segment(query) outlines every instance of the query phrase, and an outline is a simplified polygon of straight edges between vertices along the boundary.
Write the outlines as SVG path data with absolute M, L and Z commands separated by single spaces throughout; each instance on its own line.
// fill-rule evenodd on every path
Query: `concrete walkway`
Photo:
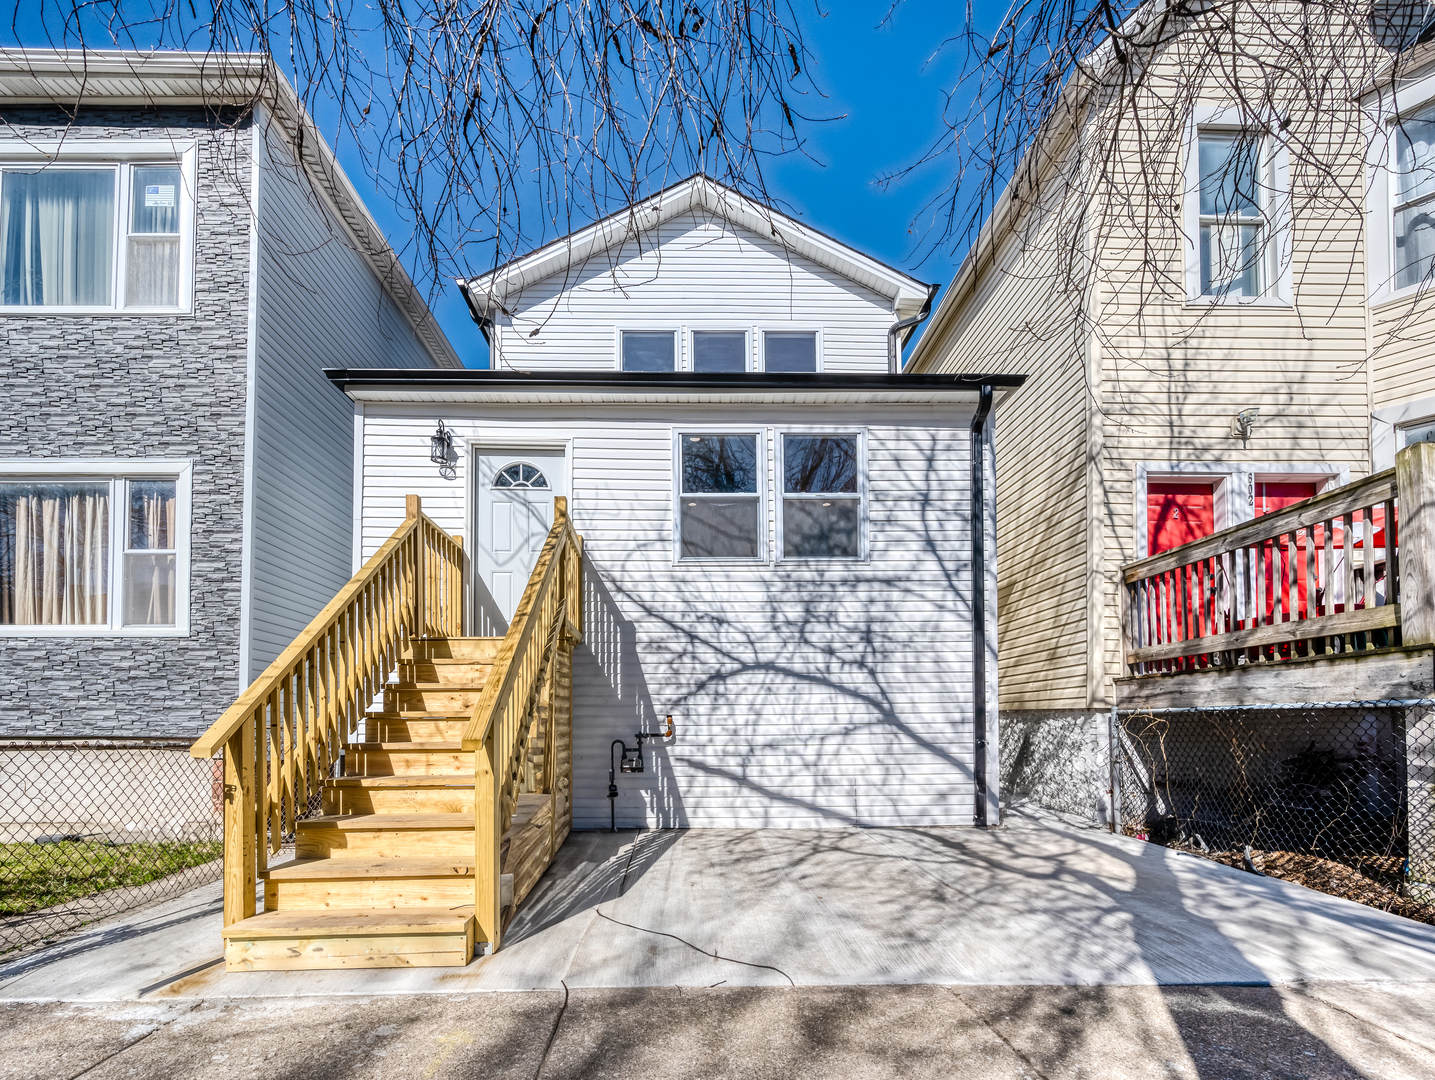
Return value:
M 983 986 L 1060 985 L 1244 985 L 1359 982 L 1422 983 L 1435 978 L 1435 929 L 1270 878 L 1261 878 L 1143 842 L 1029 817 L 994 832 L 952 829 L 694 831 L 574 834 L 514 922 L 501 952 L 462 968 L 228 974 L 221 965 L 219 887 L 211 886 L 0 965 L 0 1001 L 76 1001 L 302 997 L 594 988 L 846 986 L 912 984 Z

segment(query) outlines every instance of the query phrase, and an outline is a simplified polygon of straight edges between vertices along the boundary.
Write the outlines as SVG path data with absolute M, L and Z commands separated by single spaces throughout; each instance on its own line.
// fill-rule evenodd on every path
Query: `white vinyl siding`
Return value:
M 460 438 L 500 445 L 558 439 L 568 444 L 572 519 L 584 539 L 586 570 L 585 642 L 575 654 L 575 828 L 607 827 L 608 746 L 673 714 L 678 737 L 655 743 L 648 775 L 620 778 L 619 825 L 745 827 L 851 825 L 971 825 L 973 812 L 971 694 L 969 405 L 795 408 L 774 406 L 446 406 L 442 412 Z M 870 490 L 870 559 L 746 565 L 675 563 L 673 555 L 674 433 L 724 429 L 737 419 L 762 433 L 767 491 L 773 491 L 778 433 L 812 425 L 815 416 L 836 431 L 865 431 Z M 447 481 L 426 460 L 433 407 L 365 404 L 363 555 L 371 554 L 403 519 L 405 493 L 420 494 L 426 514 L 473 546 L 468 504 L 469 460 Z M 776 542 L 775 508 L 768 498 L 762 515 L 767 549 Z
M 784 250 L 774 241 L 703 214 L 688 213 L 665 222 L 640 244 L 633 240 L 532 286 L 504 302 L 511 316 L 499 314 L 494 333 L 494 366 L 525 370 L 614 370 L 620 366 L 620 331 L 678 331 L 678 370 L 692 370 L 691 333 L 698 331 L 746 332 L 746 347 L 753 355 L 749 370 L 761 370 L 762 335 L 767 332 L 819 331 L 818 370 L 829 372 L 886 372 L 887 331 L 896 319 L 892 301 L 804 257 Z
M 324 367 L 434 367 L 434 362 L 333 213 L 290 162 L 281 134 L 259 121 L 260 155 L 256 338 L 254 344 L 254 428 L 248 670 L 242 681 L 258 676 L 353 574 L 354 405 L 322 375 Z M 432 422 L 421 440 L 426 461 Z

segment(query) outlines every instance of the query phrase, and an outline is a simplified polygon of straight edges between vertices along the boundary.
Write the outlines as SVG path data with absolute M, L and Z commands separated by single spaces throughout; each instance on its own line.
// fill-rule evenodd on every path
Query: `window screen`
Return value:
M 126 625 L 174 625 L 176 605 L 176 482 L 172 480 L 129 481 L 128 525 L 125 558 L 125 598 L 124 621 Z
M 782 443 L 783 464 L 782 547 L 784 557 L 856 558 L 861 556 L 861 502 L 857 435 L 783 436 Z
M 621 334 L 622 350 L 622 371 L 669 372 L 675 370 L 675 333 L 668 331 L 656 332 L 642 331 L 638 332 L 626 331 Z
M 178 304 L 180 269 L 180 227 L 181 169 L 177 165 L 135 166 L 131 180 L 132 195 L 126 264 L 125 305 L 133 307 L 172 307 Z
M 746 334 L 742 332 L 697 331 L 693 333 L 693 370 L 700 372 L 742 372 L 746 370 Z
M 679 549 L 681 558 L 711 558 L 758 559 L 761 554 L 761 514 L 760 509 L 757 434 L 732 435 L 687 433 L 680 435 Z
M 764 370 L 768 372 L 817 372 L 817 334 L 810 332 L 769 332 L 764 335 Z

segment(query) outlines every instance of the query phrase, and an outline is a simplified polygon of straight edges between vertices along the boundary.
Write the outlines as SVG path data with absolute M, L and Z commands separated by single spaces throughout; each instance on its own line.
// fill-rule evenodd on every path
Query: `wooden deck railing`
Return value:
M 1122 571 L 1122 639 L 1127 673 L 1137 676 L 1300 660 L 1431 641 L 1431 571 L 1425 553 L 1434 510 L 1427 491 L 1435 470 L 1435 448 L 1427 443 L 1403 449 L 1395 467 L 1216 534 L 1127 565 Z
M 1425 442 L 1402 450 L 1395 467 L 1199 540 L 1123 567 L 1122 622 L 1125 665 L 1130 675 L 1185 672 L 1356 653 L 1386 646 L 1427 644 L 1435 640 L 1430 561 L 1434 516 L 1435 447 Z
M 409 495 L 405 521 L 336 596 L 191 748 L 192 756 L 205 759 L 224 751 L 224 926 L 255 915 L 257 877 L 324 782 L 370 703 L 396 668 L 403 648 L 413 638 L 462 634 L 462 544 L 422 514 L 418 496 Z
M 463 735 L 462 749 L 475 753 L 475 812 L 476 816 L 475 911 L 479 939 L 489 942 L 490 951 L 498 949 L 501 939 L 500 844 L 513 818 L 521 788 L 533 713 L 541 695 L 556 677 L 562 653 L 582 638 L 582 540 L 571 525 L 565 497 L 554 498 L 554 521 Z M 543 790 L 553 791 L 554 754 L 544 753 L 545 776 L 539 783 Z

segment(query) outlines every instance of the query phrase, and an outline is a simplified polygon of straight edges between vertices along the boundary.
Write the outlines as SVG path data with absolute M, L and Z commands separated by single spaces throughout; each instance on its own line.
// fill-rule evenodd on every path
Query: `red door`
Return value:
M 1155 555 L 1173 548 L 1211 535 L 1214 531 L 1214 488 L 1213 484 L 1170 481 L 1149 481 L 1148 486 L 1148 555 Z
M 1297 594 L 1295 598 L 1290 597 L 1289 543 L 1282 544 L 1278 561 L 1274 556 L 1274 542 L 1266 544 L 1266 622 L 1274 621 L 1276 595 L 1281 597 L 1282 621 L 1288 621 L 1294 617 L 1306 618 L 1308 594 L 1304 556 L 1307 539 L 1302 533 L 1299 537 L 1297 560 Z M 1315 482 L 1260 482 L 1255 485 L 1255 516 L 1259 517 L 1280 510 L 1314 496 L 1318 486 Z M 1274 577 L 1279 566 L 1279 585 Z
M 1210 483 L 1167 481 L 1149 481 L 1147 517 L 1148 555 L 1155 555 L 1214 533 L 1214 486 Z M 1170 582 L 1168 601 L 1158 619 L 1157 637 L 1164 642 L 1187 640 L 1216 631 L 1215 612 L 1199 576 L 1191 576 L 1188 570 L 1176 570 Z M 1206 657 L 1197 657 L 1197 663 L 1204 664 Z

